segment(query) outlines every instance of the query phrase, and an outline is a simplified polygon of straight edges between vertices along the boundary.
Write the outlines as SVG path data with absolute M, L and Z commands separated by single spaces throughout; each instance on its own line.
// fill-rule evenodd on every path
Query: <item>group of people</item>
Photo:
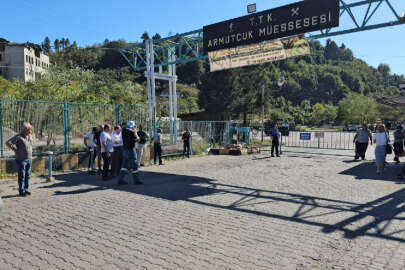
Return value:
M 376 162 L 377 174 L 384 172 L 386 163 L 386 158 L 387 154 L 391 154 L 392 148 L 390 142 L 390 137 L 389 130 L 385 127 L 386 126 L 382 124 L 376 126 L 376 131 L 374 135 L 371 135 L 371 133 L 366 125 L 362 125 L 362 128 L 358 130 L 354 138 L 355 148 L 355 158 L 356 160 L 360 158 L 363 160 L 365 159 L 365 154 L 368 146 L 368 142 L 370 141 L 370 145 L 375 144 L 375 158 Z M 398 125 L 394 133 L 393 132 L 394 140 L 393 148 L 394 156 L 394 162 L 400 163 L 399 159 L 402 154 L 404 150 L 404 144 L 405 134 L 401 125 Z
M 134 121 L 129 121 L 120 125 L 116 125 L 112 131 L 110 124 L 98 127 L 93 127 L 91 132 L 87 133 L 84 138 L 84 143 L 89 150 L 90 154 L 88 167 L 90 172 L 95 172 L 95 162 L 96 156 L 98 161 L 98 169 L 101 171 L 103 180 L 108 180 L 113 178 L 119 176 L 119 184 L 128 184 L 123 180 L 126 173 L 131 172 L 134 180 L 134 184 L 142 184 L 138 176 L 138 167 L 144 165 L 146 149 L 146 145 L 149 138 L 149 134 L 143 130 L 141 125 L 138 131 Z M 156 149 L 161 149 L 161 136 L 159 131 L 153 138 Z M 157 151 L 161 163 L 161 151 Z M 101 169 L 101 160 L 103 160 L 103 165 Z
M 102 174 L 103 180 L 109 180 L 115 177 L 119 176 L 118 184 L 128 184 L 123 180 L 126 172 L 132 171 L 135 184 L 141 184 L 138 174 L 138 166 L 145 166 L 146 145 L 149 138 L 149 134 L 143 130 L 141 125 L 138 131 L 133 120 L 121 125 L 116 125 L 111 133 L 111 126 L 107 124 L 103 126 L 93 127 L 91 132 L 87 133 L 84 138 L 84 143 L 88 148 L 90 153 L 89 164 L 88 163 L 89 172 L 94 174 L 95 170 L 95 160 L 98 156 L 98 167 Z M 162 130 L 159 128 L 151 140 L 153 144 L 154 156 L 154 165 L 159 160 L 159 165 L 163 165 L 162 158 Z M 191 132 L 188 128 L 182 135 L 182 139 L 184 143 L 183 153 L 189 157 L 190 151 Z M 103 161 L 103 165 L 101 169 L 101 158 Z

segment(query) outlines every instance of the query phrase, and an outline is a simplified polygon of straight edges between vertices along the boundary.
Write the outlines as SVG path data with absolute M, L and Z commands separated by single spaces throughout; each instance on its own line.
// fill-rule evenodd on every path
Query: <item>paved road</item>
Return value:
M 47 183 L 41 178 L 34 178 L 30 198 L 13 197 L 17 192 L 14 181 L 0 181 L 0 191 L 5 207 L 0 222 L 0 269 L 301 269 L 405 269 L 405 184 L 394 179 L 400 167 L 393 165 L 381 176 L 376 175 L 373 162 L 351 162 L 351 151 L 320 151 L 290 148 L 281 158 L 268 158 L 267 154 L 240 157 L 224 156 L 210 156 L 171 162 L 164 166 L 147 168 L 141 173 L 146 185 L 118 187 L 113 183 L 100 181 L 98 176 L 89 176 L 83 172 L 71 172 L 57 175 L 55 183 Z

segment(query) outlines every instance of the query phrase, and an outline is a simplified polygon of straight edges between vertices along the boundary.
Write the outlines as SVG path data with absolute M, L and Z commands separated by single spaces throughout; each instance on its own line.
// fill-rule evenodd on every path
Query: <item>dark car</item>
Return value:
M 354 132 L 357 131 L 357 126 L 353 124 L 349 124 L 347 125 L 343 128 L 343 132 L 344 131 Z

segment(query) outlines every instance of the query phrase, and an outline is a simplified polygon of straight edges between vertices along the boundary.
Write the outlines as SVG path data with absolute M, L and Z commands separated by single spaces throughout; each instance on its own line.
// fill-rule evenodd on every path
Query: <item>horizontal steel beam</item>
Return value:
M 309 36 L 308 39 L 317 39 L 334 36 L 352 33 L 364 31 L 377 29 L 387 27 L 405 24 L 405 20 L 401 20 L 403 21 L 394 21 L 386 23 L 371 25 L 362 27 L 339 31 L 326 33 L 322 34 L 314 35 Z
M 307 39 L 316 39 L 347 34 L 364 31 L 405 24 L 405 19 L 398 16 L 398 12 L 394 9 L 389 0 L 363 0 L 352 3 L 346 3 L 346 0 L 340 0 L 340 18 L 346 13 L 348 13 L 353 24 L 352 28 L 342 30 L 336 29 L 327 29 L 319 34 L 310 34 Z M 203 35 L 203 28 L 185 33 L 175 35 L 157 40 L 153 40 L 155 59 L 155 67 L 164 66 L 175 64 L 185 63 L 208 58 L 208 55 L 204 52 L 202 43 Z M 121 53 L 134 70 L 141 71 L 146 69 L 145 54 L 146 49 L 144 43 L 140 43 L 135 45 L 120 49 Z M 396 20 L 382 23 L 378 23 L 371 25 L 366 25 L 374 15 L 377 10 L 381 8 L 381 3 L 386 3 L 392 12 Z M 357 16 L 352 12 L 351 8 L 360 7 L 365 6 L 365 15 Z M 174 49 L 176 53 L 176 61 L 168 61 L 167 56 L 167 50 Z M 378 3 L 372 8 L 373 3 Z

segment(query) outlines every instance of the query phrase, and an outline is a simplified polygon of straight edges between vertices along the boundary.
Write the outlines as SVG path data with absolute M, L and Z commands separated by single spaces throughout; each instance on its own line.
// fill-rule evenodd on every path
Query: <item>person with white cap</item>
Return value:
M 135 147 L 136 144 L 139 140 L 139 138 L 136 131 L 136 127 L 134 121 L 128 121 L 125 128 L 122 130 L 123 152 L 123 160 L 118 183 L 120 185 L 126 185 L 128 184 L 124 179 L 127 173 L 131 171 L 134 183 L 135 184 L 143 184 L 139 178 L 139 174 L 137 160 L 137 155 Z

